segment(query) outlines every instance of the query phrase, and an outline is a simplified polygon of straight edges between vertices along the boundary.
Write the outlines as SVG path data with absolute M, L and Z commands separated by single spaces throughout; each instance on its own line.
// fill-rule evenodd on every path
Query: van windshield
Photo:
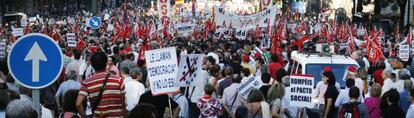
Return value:
M 306 67 L 306 72 L 304 72 L 308 75 L 313 75 L 315 78 L 314 83 L 315 81 L 314 87 L 315 89 L 317 83 L 320 81 L 321 81 L 322 77 L 323 69 L 328 66 L 331 67 L 333 72 L 335 76 L 336 82 L 339 83 L 341 88 L 345 88 L 345 84 L 344 77 L 346 76 L 345 73 L 347 68 L 353 64 L 307 64 Z
M 12 23 L 20 22 L 21 16 L 17 15 L 14 15 L 10 16 L 4 16 L 3 19 L 3 23 L 11 23 L 14 22 Z

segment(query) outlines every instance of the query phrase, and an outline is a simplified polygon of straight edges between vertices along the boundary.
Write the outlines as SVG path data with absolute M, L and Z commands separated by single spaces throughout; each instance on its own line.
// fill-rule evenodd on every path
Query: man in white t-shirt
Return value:
M 178 107 L 173 110 L 173 116 L 179 118 L 188 118 L 189 116 L 189 106 L 188 101 L 184 95 L 178 92 L 174 93 L 169 94 L 170 98 L 171 99 L 178 104 Z
M 145 91 L 145 88 L 143 84 L 139 82 L 142 78 L 142 74 L 140 70 L 138 68 L 134 68 L 130 70 L 126 67 L 122 69 L 121 68 L 121 73 L 125 80 L 125 97 L 126 107 L 128 111 L 130 111 L 137 105 L 139 100 L 141 96 Z
M 384 81 L 384 85 L 382 87 L 382 94 L 380 95 L 384 95 L 383 94 L 391 89 L 397 89 L 398 92 L 401 93 L 404 91 L 404 81 L 399 79 L 398 77 L 397 79 L 397 72 L 391 72 L 384 70 L 383 74 L 386 74 L 389 78 L 385 80 Z
M 88 56 L 86 56 L 86 61 L 81 64 L 80 65 L 78 73 L 79 77 L 78 76 L 78 81 L 82 82 L 82 81 L 86 79 L 92 75 L 93 75 L 94 71 L 93 67 L 90 64 L 90 55 Z

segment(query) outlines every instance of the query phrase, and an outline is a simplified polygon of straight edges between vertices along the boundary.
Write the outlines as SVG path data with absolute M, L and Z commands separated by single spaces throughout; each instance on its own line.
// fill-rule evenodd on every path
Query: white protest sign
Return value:
M 109 20 L 110 16 L 109 14 L 105 14 L 104 16 L 104 20 Z
M 314 81 L 314 77 L 310 76 L 300 75 L 291 75 L 290 78 L 290 88 L 287 90 L 289 102 L 290 106 L 305 107 L 312 108 L 313 106 L 312 101 L 313 91 Z
M 181 23 L 174 25 L 175 29 L 177 29 L 177 32 L 179 36 L 187 36 L 193 32 L 195 27 L 195 25 L 188 22 L 184 23 Z
M 181 55 L 180 60 L 178 72 L 176 82 L 176 86 L 182 87 L 193 86 L 194 80 L 194 79 L 199 78 L 201 78 L 198 76 L 201 76 L 203 61 L 204 55 L 202 54 L 189 54 L 187 55 Z
M 12 29 L 12 35 L 15 36 L 23 36 L 24 35 L 24 31 L 23 28 L 16 28 Z
M 22 18 L 20 21 L 21 28 L 22 27 L 26 27 L 28 24 L 28 20 L 26 18 Z
M 51 18 L 50 20 L 49 18 L 48 24 L 51 25 L 55 24 L 56 23 L 55 19 Z
M 236 32 L 236 38 L 244 40 L 245 39 L 246 39 L 248 29 L 237 29 Z
M 275 21 L 276 13 L 278 9 L 275 7 L 271 7 L 267 9 L 255 14 L 251 15 L 242 16 L 225 12 L 225 13 L 219 11 L 219 9 L 216 9 L 215 12 L 216 17 L 214 19 L 217 26 L 220 26 L 224 24 L 227 26 L 231 24 L 232 24 L 232 27 L 238 29 L 243 28 L 248 29 L 252 29 L 257 27 L 257 25 L 260 27 L 267 27 L 268 21 L 269 19 L 270 21 L 270 25 L 273 25 Z
M 358 36 L 362 36 L 366 34 L 364 33 L 366 33 L 364 29 L 357 29 L 356 33 L 357 35 Z
M 68 47 L 76 47 L 76 42 L 77 44 L 76 40 L 76 36 L 75 33 L 68 33 L 66 34 Z
M 399 58 L 404 61 L 408 61 L 410 53 L 409 45 L 400 45 L 399 48 Z
M 247 97 L 252 89 L 255 88 L 260 88 L 263 84 L 263 83 L 260 79 L 256 79 L 255 77 L 250 76 L 244 79 L 248 79 L 243 81 L 240 84 L 239 88 L 237 88 L 237 90 L 240 96 L 244 98 L 245 99 L 247 99 Z
M 348 47 L 348 43 L 340 43 L 340 47 L 339 45 L 340 49 L 347 49 Z
M 292 32 L 297 32 L 295 30 L 297 26 L 297 24 L 292 23 L 288 23 L 290 24 L 287 24 L 287 29 L 291 31 Z
M 168 47 L 170 48 L 165 48 L 146 51 L 145 52 L 145 56 L 147 67 L 149 83 L 150 83 L 151 91 L 153 95 L 158 95 L 165 94 L 173 92 L 177 92 L 179 89 L 179 87 L 175 87 L 175 81 L 177 76 L 178 70 L 176 51 L 176 47 Z
M 0 43 L 0 59 L 1 59 L 5 58 L 6 54 L 6 46 L 5 39 L 3 39 Z

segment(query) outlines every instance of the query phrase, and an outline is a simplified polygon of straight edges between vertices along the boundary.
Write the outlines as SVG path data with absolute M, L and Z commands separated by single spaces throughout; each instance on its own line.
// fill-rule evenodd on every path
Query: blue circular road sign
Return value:
M 38 33 L 33 33 L 24 36 L 18 39 L 12 46 L 8 55 L 8 67 L 12 76 L 17 81 L 22 85 L 28 88 L 35 89 L 39 89 L 47 87 L 51 84 L 57 79 L 61 72 L 63 67 L 63 58 L 61 49 L 58 45 L 53 39 L 46 35 Z
M 93 29 L 99 29 L 101 25 L 101 21 L 99 17 L 95 16 L 91 18 L 88 20 L 88 26 L 92 28 Z

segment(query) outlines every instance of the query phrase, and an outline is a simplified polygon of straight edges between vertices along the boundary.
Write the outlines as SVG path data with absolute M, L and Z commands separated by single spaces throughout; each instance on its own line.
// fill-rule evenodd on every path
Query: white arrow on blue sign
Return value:
M 18 39 L 12 46 L 9 54 L 8 55 L 8 67 L 12 76 L 17 81 L 22 85 L 28 88 L 35 89 L 40 89 L 48 86 L 54 82 L 58 77 L 62 71 L 63 65 L 62 51 L 58 45 L 53 39 L 46 35 L 38 33 L 33 33 L 24 36 Z
M 91 18 L 88 20 L 88 26 L 92 28 L 93 29 L 99 29 L 101 25 L 101 21 L 99 17 L 95 16 Z

